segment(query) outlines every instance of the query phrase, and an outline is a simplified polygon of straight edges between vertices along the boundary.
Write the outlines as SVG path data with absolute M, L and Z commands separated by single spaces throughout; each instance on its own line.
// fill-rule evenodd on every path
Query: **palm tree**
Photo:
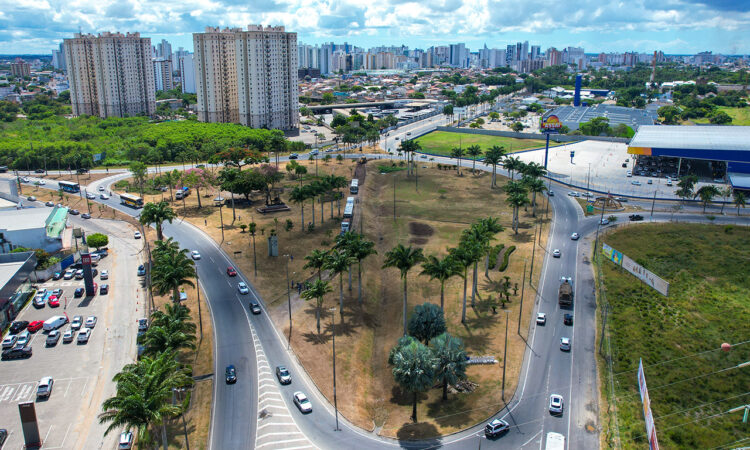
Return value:
M 464 153 L 464 150 L 459 147 L 454 147 L 451 151 L 451 156 L 452 158 L 456 158 L 457 162 L 457 173 L 460 177 L 461 173 L 461 159 Z
M 539 178 L 546 175 L 547 171 L 543 165 L 534 162 L 530 162 L 527 164 L 523 164 L 520 168 L 520 170 L 523 174 L 533 178 Z
M 340 281 L 340 314 L 343 320 L 343 275 L 347 270 L 353 261 L 353 258 L 349 255 L 347 251 L 332 250 L 328 253 L 324 267 L 328 270 L 330 270 L 333 275 L 339 275 Z
M 171 350 L 180 350 L 186 348 L 195 349 L 196 331 L 196 326 L 194 322 L 190 321 L 190 317 L 188 308 L 180 304 L 167 304 L 164 312 L 158 310 L 151 314 L 151 326 L 147 331 L 139 340 L 145 347 L 145 354 L 149 355 L 153 355 Z
M 165 200 L 158 203 L 146 203 L 139 217 L 140 223 L 147 226 L 153 223 L 155 226 L 157 234 L 157 240 L 163 240 L 162 224 L 165 220 L 170 223 L 178 216 Z
M 154 357 L 146 356 L 136 363 L 126 365 L 113 379 L 116 383 L 116 394 L 102 403 L 103 412 L 98 416 L 100 424 L 110 423 L 105 432 L 105 436 L 114 430 L 118 431 L 124 428 L 135 428 L 140 442 L 146 443 L 150 442 L 149 427 L 153 425 L 161 426 L 162 446 L 167 450 L 166 419 L 180 414 L 182 410 L 181 406 L 171 404 L 173 389 L 192 385 L 193 381 L 190 375 L 190 369 L 182 367 L 176 362 L 175 352 L 165 352 Z
M 735 191 L 734 194 L 734 203 L 737 207 L 737 214 L 739 217 L 740 213 L 740 207 L 744 208 L 746 204 L 746 197 L 744 193 L 740 191 Z
M 304 188 L 300 186 L 295 186 L 292 190 L 290 194 L 290 201 L 301 205 L 301 225 L 300 229 L 303 233 L 305 229 L 304 212 L 304 203 L 308 198 Z
M 431 280 L 440 280 L 440 306 L 441 310 L 444 310 L 444 285 L 447 280 L 454 276 L 462 276 L 462 267 L 450 254 L 445 256 L 441 259 L 433 255 L 428 256 L 422 266 L 423 270 L 421 274 L 429 276 Z
M 504 227 L 500 224 L 498 219 L 491 217 L 486 217 L 488 218 L 481 219 L 476 223 L 472 225 L 481 228 L 487 242 L 485 256 L 485 276 L 488 276 L 489 264 L 489 255 L 491 248 L 488 242 L 493 239 L 495 234 L 503 231 Z
M 412 420 L 417 423 L 417 407 L 418 393 L 430 389 L 435 378 L 435 368 L 437 361 L 428 347 L 411 337 L 406 344 L 398 347 L 393 354 L 393 359 L 394 367 L 392 370 L 395 380 L 406 390 L 413 393 L 413 405 Z
M 733 192 L 733 188 L 730 186 L 728 186 L 723 189 L 720 189 L 720 193 L 724 200 L 722 203 L 721 209 L 721 213 L 723 214 L 723 210 L 725 206 L 725 204 L 728 198 L 732 196 Z
M 481 147 L 478 145 L 472 145 L 467 148 L 466 153 L 468 156 L 472 157 L 472 173 L 476 173 L 475 167 L 476 163 L 476 157 L 477 157 L 483 154 Z
M 179 288 L 184 285 L 191 286 L 195 286 L 191 279 L 196 275 L 194 263 L 187 255 L 187 249 L 182 249 L 176 252 L 165 253 L 157 258 L 154 265 L 152 273 L 152 284 L 159 295 L 165 295 L 171 292 L 173 296 L 173 302 L 179 302 Z
M 357 235 L 359 238 L 354 241 L 348 246 L 347 251 L 358 263 L 358 302 L 361 306 L 362 302 L 362 261 L 370 255 L 378 254 L 374 247 L 375 243 L 366 239 L 361 235 Z
M 503 167 L 508 171 L 511 177 L 511 180 L 514 180 L 514 174 L 522 168 L 524 164 L 518 157 L 506 157 L 503 163 Z
M 305 256 L 305 260 L 307 261 L 303 267 L 303 269 L 312 269 L 317 270 L 318 280 L 321 280 L 321 271 L 326 263 L 328 252 L 322 250 L 314 249 L 309 255 Z
M 526 187 L 532 194 L 531 207 L 532 205 L 532 216 L 536 218 L 536 197 L 537 193 L 542 193 L 547 190 L 543 180 L 539 178 L 529 175 L 525 175 L 523 181 Z
M 172 237 L 171 237 L 166 240 L 159 240 L 155 241 L 155 246 L 151 256 L 155 259 L 159 259 L 162 255 L 175 253 L 179 251 L 179 244 L 176 240 L 175 242 Z
M 449 254 L 463 269 L 463 273 L 462 277 L 464 281 L 463 291 L 462 312 L 462 317 L 461 322 L 465 324 L 466 314 L 467 287 L 468 273 L 468 267 L 470 267 L 474 260 L 474 252 L 472 248 L 468 245 L 460 245 L 455 248 L 449 249 Z
M 320 336 L 320 314 L 323 303 L 323 297 L 328 293 L 333 292 L 329 282 L 318 279 L 312 283 L 308 283 L 307 289 L 302 292 L 302 297 L 307 301 L 314 299 L 316 300 L 316 308 L 317 330 Z
M 436 378 L 442 378 L 443 390 L 442 400 L 447 400 L 447 388 L 448 384 L 454 385 L 460 380 L 465 379 L 466 375 L 467 357 L 461 339 L 452 336 L 446 332 L 430 340 L 430 346 L 436 359 Z
M 513 227 L 515 234 L 518 234 L 519 218 L 520 207 L 528 206 L 529 200 L 525 193 L 515 193 L 508 196 L 507 201 L 509 205 L 513 207 Z
M 403 281 L 403 323 L 404 335 L 407 335 L 407 276 L 409 271 L 416 265 L 420 263 L 424 260 L 423 250 L 420 248 L 406 247 L 401 244 L 399 244 L 385 254 L 385 261 L 382 268 L 394 267 L 399 269 L 401 277 Z
M 501 163 L 506 150 L 501 146 L 492 146 L 485 154 L 484 163 L 492 165 L 492 174 L 491 187 L 496 187 L 496 173 L 497 165 Z
M 695 193 L 695 197 L 700 197 L 703 204 L 703 213 L 705 213 L 706 207 L 708 203 L 710 203 L 715 196 L 720 195 L 720 190 L 716 186 L 712 185 L 704 185 Z

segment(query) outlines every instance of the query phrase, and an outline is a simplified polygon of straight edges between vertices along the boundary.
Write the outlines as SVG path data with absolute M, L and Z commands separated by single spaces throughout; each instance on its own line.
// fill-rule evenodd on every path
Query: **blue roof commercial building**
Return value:
M 726 164 L 726 174 L 733 188 L 745 190 L 750 189 L 750 126 L 653 126 L 641 126 L 629 144 L 628 153 L 638 155 L 656 157 L 666 157 L 684 159 L 722 162 Z
M 556 108 L 544 117 L 554 114 L 571 130 L 577 130 L 581 123 L 588 122 L 597 117 L 606 117 L 609 121 L 609 125 L 614 127 L 619 124 L 624 124 L 636 131 L 641 127 L 647 125 L 654 125 L 657 113 L 644 109 L 639 109 L 613 105 L 603 104 L 599 104 L 594 106 L 561 106 Z

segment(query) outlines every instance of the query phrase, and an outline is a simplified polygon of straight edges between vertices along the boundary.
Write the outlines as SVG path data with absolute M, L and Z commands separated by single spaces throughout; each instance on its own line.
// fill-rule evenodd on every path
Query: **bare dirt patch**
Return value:
M 434 235 L 434 229 L 426 223 L 414 222 L 409 222 L 408 226 L 409 228 L 409 233 L 414 236 L 424 237 L 422 236 L 428 237 Z

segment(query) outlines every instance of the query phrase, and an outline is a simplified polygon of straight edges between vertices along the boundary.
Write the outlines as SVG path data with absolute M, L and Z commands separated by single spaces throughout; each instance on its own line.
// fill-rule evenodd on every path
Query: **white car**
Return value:
M 538 313 L 536 317 L 536 323 L 539 325 L 545 325 L 546 323 L 546 314 L 544 313 Z
M 238 285 L 238 289 L 240 293 L 244 295 L 249 293 L 249 289 L 245 282 L 239 282 Z
M 97 321 L 97 317 L 95 316 L 90 316 L 86 318 L 85 325 L 86 328 L 94 328 L 96 325 Z
M 191 250 L 191 256 L 193 260 L 199 260 L 201 259 L 201 255 L 200 254 L 197 250 L 193 250 L 192 252 Z
M 120 436 L 118 446 L 118 450 L 124 450 L 131 449 L 133 444 L 134 437 L 132 432 L 128 431 L 123 431 Z
M 580 236 L 579 235 L 578 233 L 572 233 L 571 238 L 573 240 L 578 240 Z
M 641 185 L 641 182 L 637 180 L 635 180 L 631 182 L 632 185 L 639 186 Z
M 68 280 L 72 279 L 75 275 L 76 271 L 73 269 L 68 269 L 65 273 L 63 277 L 64 280 Z
M 40 185 L 46 185 L 46 181 L 43 179 L 41 179 L 37 181 L 37 184 Z
M 100 272 L 100 279 L 103 280 L 107 280 L 108 278 L 108 270 L 105 269 Z
M 93 193 L 87 193 L 86 196 L 87 199 L 96 199 L 96 195 Z
M 51 394 L 54 382 L 52 377 L 45 377 L 40 380 L 37 389 L 37 397 L 42 398 L 48 398 Z
M 104 186 L 99 186 L 98 189 L 98 191 L 103 192 L 104 190 Z
M 572 191 L 570 191 L 569 193 L 568 191 L 568 196 L 575 197 L 580 197 L 580 194 L 576 192 Z
M 312 412 L 312 404 L 303 392 L 298 391 L 293 394 L 293 401 L 294 403 L 302 413 L 308 413 Z
M 570 351 L 571 349 L 571 345 L 570 338 L 566 337 L 562 337 L 560 340 L 560 349 L 563 351 Z
M 554 249 L 552 253 L 554 258 L 559 258 L 561 257 L 561 253 L 559 249 Z
M 134 234 L 134 239 L 141 239 L 142 236 L 140 232 L 136 231 Z
M 80 343 L 87 343 L 89 340 L 91 333 L 91 329 L 87 328 L 82 328 L 84 329 L 81 329 L 77 337 L 77 342 Z
M 11 348 L 15 345 L 17 340 L 17 336 L 13 335 L 8 335 L 3 339 L 2 344 L 2 349 L 6 349 Z
M 557 394 L 551 394 L 549 404 L 549 409 L 550 413 L 555 414 L 563 414 L 563 397 Z
M 107 194 L 103 193 L 101 194 L 100 195 L 100 199 L 104 200 L 108 200 L 110 198 Z
M 71 327 L 64 332 L 62 337 L 63 341 L 63 343 L 68 343 L 73 341 L 75 334 L 75 332 Z
M 609 219 L 605 218 L 603 218 L 602 220 L 601 218 L 600 225 L 608 225 L 609 223 Z

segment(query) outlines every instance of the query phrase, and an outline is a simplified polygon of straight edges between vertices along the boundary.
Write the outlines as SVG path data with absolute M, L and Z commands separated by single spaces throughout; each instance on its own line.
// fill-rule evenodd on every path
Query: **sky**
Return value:
M 689 54 L 705 51 L 727 54 L 750 54 L 750 0 L 641 0 L 619 1 L 595 0 L 420 0 L 176 0 L 0 0 L 0 54 L 46 54 L 80 29 L 86 34 L 106 31 L 139 32 L 154 44 L 162 39 L 170 41 L 175 51 L 180 46 L 192 51 L 192 33 L 203 31 L 206 26 L 245 27 L 249 24 L 284 25 L 286 30 L 298 32 L 298 42 L 313 44 L 326 42 L 347 43 L 367 48 L 378 45 L 405 45 L 416 48 L 464 42 L 472 52 L 483 46 L 503 48 L 508 44 L 528 40 L 531 45 L 541 45 L 543 51 L 553 46 L 559 49 L 569 46 L 583 47 L 587 53 L 661 50 L 668 54 Z

